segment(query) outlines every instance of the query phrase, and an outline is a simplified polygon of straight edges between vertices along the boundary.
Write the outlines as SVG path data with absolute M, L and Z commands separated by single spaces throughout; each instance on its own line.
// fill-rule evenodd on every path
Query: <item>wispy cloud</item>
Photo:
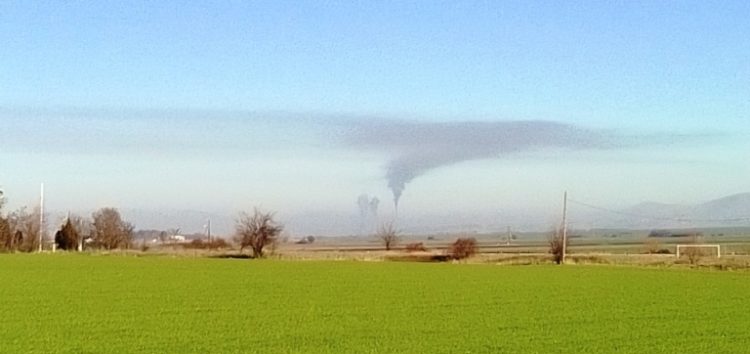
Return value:
M 255 152 L 262 154 L 289 149 L 299 152 L 311 146 L 342 150 L 371 151 L 388 155 L 384 175 L 397 203 L 407 184 L 437 168 L 472 160 L 501 158 L 525 152 L 554 149 L 599 150 L 637 146 L 681 144 L 687 141 L 716 140 L 717 134 L 711 136 L 667 133 L 628 135 L 552 121 L 480 121 L 442 122 L 395 120 L 378 117 L 309 113 L 178 110 L 82 109 L 32 110 L 0 108 L 1 127 L 0 152 L 16 151 L 31 152 L 122 154 L 154 153 L 188 157 L 248 156 Z
M 228 154 L 233 156 L 263 149 L 282 149 L 291 142 L 298 145 L 305 140 L 305 129 L 300 128 L 306 121 L 299 117 L 286 114 L 209 110 L 87 109 L 72 108 L 50 109 L 18 109 L 0 108 L 0 151 L 7 152 L 64 154 L 99 154 L 110 155 L 117 154 L 136 155 L 153 153 L 178 157 Z

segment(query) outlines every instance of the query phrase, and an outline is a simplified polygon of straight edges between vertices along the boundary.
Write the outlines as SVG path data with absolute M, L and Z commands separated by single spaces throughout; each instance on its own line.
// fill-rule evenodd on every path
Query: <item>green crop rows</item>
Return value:
M 344 262 L 293 262 L 187 258 L 63 255 L 0 255 L 0 352 L 17 353 L 81 352 L 218 353 L 236 352 L 427 353 L 472 353 L 589 352 L 669 353 L 746 352 L 750 346 L 750 273 L 592 266 L 517 266 Z

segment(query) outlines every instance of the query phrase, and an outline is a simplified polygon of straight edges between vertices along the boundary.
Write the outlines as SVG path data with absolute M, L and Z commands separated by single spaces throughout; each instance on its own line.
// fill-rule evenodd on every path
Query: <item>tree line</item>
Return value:
M 57 249 L 72 251 L 87 249 L 101 249 L 105 250 L 128 249 L 134 247 L 135 235 L 134 225 L 124 220 L 116 208 L 100 208 L 88 218 L 77 215 L 68 215 L 55 233 L 52 241 Z M 8 213 L 4 210 L 5 202 L 2 190 L 0 190 L 0 251 L 11 252 L 33 252 L 39 250 L 43 231 L 39 207 L 29 210 L 26 206 Z M 252 213 L 241 213 L 236 223 L 234 240 L 239 247 L 241 252 L 245 249 L 249 249 L 253 258 L 263 257 L 266 248 L 275 244 L 284 227 L 274 219 L 274 214 L 255 209 Z
M 90 248 L 111 250 L 116 249 L 129 249 L 133 243 L 134 235 L 134 226 L 130 223 L 123 220 L 118 210 L 114 208 L 102 208 L 93 213 L 89 219 L 76 215 L 69 215 L 61 226 L 55 232 L 53 241 L 57 248 L 64 250 L 81 250 L 85 247 Z M 40 248 L 40 240 L 43 232 L 39 207 L 30 210 L 26 207 L 22 207 L 14 211 L 6 213 L 4 209 L 5 201 L 0 190 L 0 251 L 21 252 L 33 252 Z

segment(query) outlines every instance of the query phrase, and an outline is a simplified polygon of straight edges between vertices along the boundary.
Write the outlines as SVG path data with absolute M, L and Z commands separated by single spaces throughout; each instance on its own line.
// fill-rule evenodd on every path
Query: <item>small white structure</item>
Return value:
M 676 248 L 676 256 L 678 259 L 681 255 L 681 249 L 686 248 L 716 248 L 717 258 L 721 258 L 721 246 L 717 244 L 685 244 L 683 245 L 677 245 Z
M 170 236 L 169 241 L 174 242 L 184 242 L 186 241 L 186 237 L 181 235 L 172 235 L 174 236 Z

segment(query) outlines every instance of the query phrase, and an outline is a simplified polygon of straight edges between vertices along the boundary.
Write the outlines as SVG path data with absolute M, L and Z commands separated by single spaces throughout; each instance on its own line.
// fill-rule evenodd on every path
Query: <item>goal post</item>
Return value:
M 695 248 L 715 248 L 716 252 L 717 258 L 721 258 L 721 246 L 717 244 L 680 244 L 676 246 L 676 257 L 678 258 L 684 253 L 684 249 Z

